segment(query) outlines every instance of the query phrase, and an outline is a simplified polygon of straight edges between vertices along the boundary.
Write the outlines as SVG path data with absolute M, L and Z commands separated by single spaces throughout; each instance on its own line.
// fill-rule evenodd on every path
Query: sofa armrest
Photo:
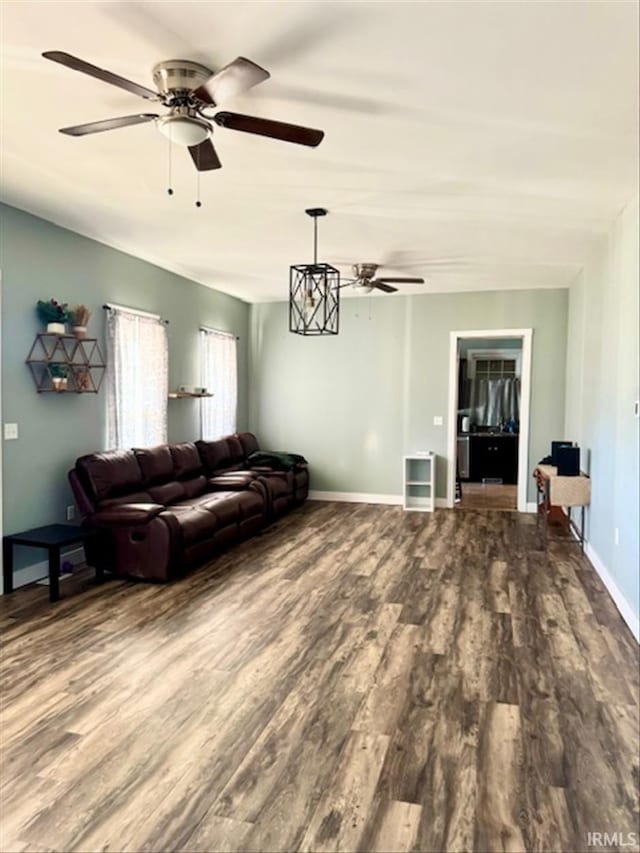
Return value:
M 258 476 L 245 472 L 237 475 L 229 474 L 213 477 L 208 480 L 208 485 L 211 490 L 216 491 L 239 491 L 248 489 Z
M 147 524 L 166 509 L 163 505 L 152 503 L 134 503 L 130 504 L 124 504 L 100 510 L 90 516 L 89 521 L 92 526 L 103 527 L 117 527 Z

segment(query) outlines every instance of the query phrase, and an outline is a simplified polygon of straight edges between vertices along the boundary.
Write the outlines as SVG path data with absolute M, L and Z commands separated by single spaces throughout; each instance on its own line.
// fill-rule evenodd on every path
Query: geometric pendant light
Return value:
M 327 210 L 323 208 L 305 209 L 306 214 L 314 219 L 314 259 L 312 264 L 294 265 L 290 266 L 289 311 L 289 332 L 306 336 L 329 335 L 337 335 L 339 330 L 339 310 L 340 272 L 331 265 L 317 262 L 317 233 L 318 217 L 326 216 Z

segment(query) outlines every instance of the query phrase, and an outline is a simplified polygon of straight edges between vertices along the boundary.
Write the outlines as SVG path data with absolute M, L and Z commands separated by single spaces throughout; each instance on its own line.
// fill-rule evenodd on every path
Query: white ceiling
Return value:
M 320 222 L 320 260 L 330 262 L 389 261 L 384 272 L 426 276 L 427 284 L 418 292 L 568 286 L 592 247 L 637 187 L 638 105 L 638 4 L 634 2 L 459 2 L 237 2 L 6 2 L 2 2 L 3 200 L 18 207 L 248 301 L 287 298 L 289 264 L 312 260 L 312 224 L 303 209 L 325 205 L 331 214 Z M 217 128 L 214 140 L 224 168 L 201 175 L 202 209 L 195 209 L 196 174 L 186 150 L 173 148 L 173 197 L 166 196 L 169 143 L 149 124 L 78 139 L 59 135 L 58 127 L 149 110 L 150 104 L 109 85 L 40 58 L 43 50 L 63 50 L 149 87 L 154 63 L 175 57 L 199 60 L 214 69 L 243 54 L 270 70 L 272 79 L 223 107 L 325 129 L 325 141 L 315 150 Z

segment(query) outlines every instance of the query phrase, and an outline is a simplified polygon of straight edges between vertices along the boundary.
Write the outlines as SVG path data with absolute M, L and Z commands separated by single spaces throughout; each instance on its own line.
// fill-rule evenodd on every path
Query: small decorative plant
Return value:
M 69 369 L 68 365 L 60 363 L 54 363 L 50 365 L 50 370 L 52 378 L 67 378 L 68 376 Z
M 85 366 L 74 370 L 74 375 L 77 386 L 81 391 L 87 391 L 91 389 L 91 379 L 89 371 Z
M 65 364 L 57 363 L 52 363 L 49 368 L 53 386 L 56 391 L 60 392 L 66 390 L 68 382 L 69 367 Z
M 70 318 L 73 326 L 78 326 L 85 327 L 87 326 L 92 314 L 91 310 L 86 306 L 82 304 L 77 304 L 70 312 Z
M 69 312 L 71 325 L 72 324 L 74 333 L 76 337 L 81 339 L 86 336 L 86 329 L 92 313 L 88 307 L 82 304 L 78 304 Z
M 38 314 L 42 322 L 47 323 L 56 323 L 65 324 L 69 319 L 68 303 L 60 303 L 53 298 L 49 301 L 39 300 L 36 307 Z

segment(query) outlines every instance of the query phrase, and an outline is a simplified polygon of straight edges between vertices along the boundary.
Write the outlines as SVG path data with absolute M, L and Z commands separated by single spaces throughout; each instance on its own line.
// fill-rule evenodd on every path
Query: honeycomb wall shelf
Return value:
M 34 380 L 38 393 L 98 393 L 102 383 L 106 366 L 103 355 L 96 338 L 78 338 L 73 335 L 63 335 L 48 333 L 38 333 L 35 338 L 26 361 Z

